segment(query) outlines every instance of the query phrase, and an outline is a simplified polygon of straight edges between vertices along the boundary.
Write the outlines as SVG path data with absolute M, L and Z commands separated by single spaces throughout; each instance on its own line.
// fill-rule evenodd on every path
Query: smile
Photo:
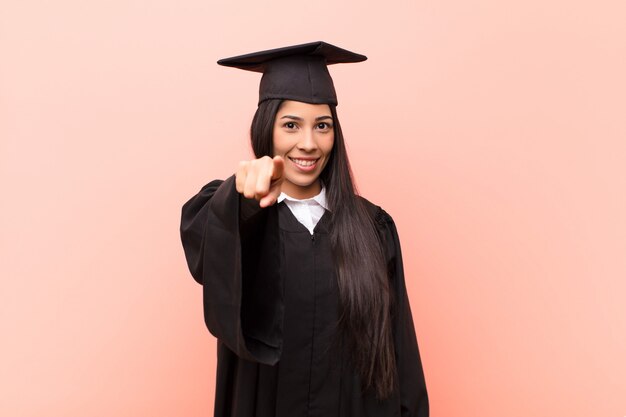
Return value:
M 319 159 L 309 160 L 311 159 L 301 159 L 293 158 L 289 157 L 289 159 L 297 165 L 301 167 L 305 167 L 306 168 L 311 167 L 315 165 Z

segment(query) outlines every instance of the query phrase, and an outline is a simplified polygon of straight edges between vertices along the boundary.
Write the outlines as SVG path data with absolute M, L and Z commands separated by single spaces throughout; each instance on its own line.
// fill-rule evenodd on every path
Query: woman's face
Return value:
M 281 190 L 291 197 L 301 199 L 313 197 L 321 191 L 319 176 L 328 162 L 334 143 L 334 136 L 333 121 L 328 104 L 312 104 L 287 100 L 280 105 L 274 122 L 273 137 L 273 147 L 274 155 L 280 155 L 285 159 L 284 181 Z

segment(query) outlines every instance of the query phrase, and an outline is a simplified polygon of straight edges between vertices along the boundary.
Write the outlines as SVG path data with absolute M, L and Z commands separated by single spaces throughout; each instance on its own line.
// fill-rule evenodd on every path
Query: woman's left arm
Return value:
M 406 287 L 400 243 L 394 220 L 381 208 L 376 218 L 379 228 L 382 228 L 382 237 L 390 274 L 391 286 L 394 295 L 393 322 L 394 339 L 398 374 L 398 381 L 401 405 L 401 417 L 429 417 L 429 404 L 423 369 L 415 332 L 409 300 Z

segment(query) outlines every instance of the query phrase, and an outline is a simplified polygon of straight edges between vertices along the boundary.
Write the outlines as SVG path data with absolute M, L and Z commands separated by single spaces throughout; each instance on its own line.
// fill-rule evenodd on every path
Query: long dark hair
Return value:
M 392 298 L 385 258 L 375 224 L 364 203 L 358 196 L 355 188 L 342 132 L 334 105 L 329 105 L 334 125 L 334 145 L 328 162 L 319 179 L 325 184 L 332 225 L 330 234 L 331 244 L 337 272 L 341 314 L 339 324 L 343 339 L 347 345 L 354 366 L 361 378 L 364 389 L 372 389 L 379 399 L 388 398 L 396 386 L 396 363 L 390 316 Z M 259 104 L 251 125 L 251 138 L 253 151 L 257 158 L 267 155 L 273 156 L 273 129 L 275 118 L 282 100 L 266 100 Z

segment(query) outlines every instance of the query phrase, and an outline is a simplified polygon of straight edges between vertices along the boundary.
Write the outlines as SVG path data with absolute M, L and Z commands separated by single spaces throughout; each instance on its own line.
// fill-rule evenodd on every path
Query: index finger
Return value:
M 281 178 L 283 174 L 284 170 L 284 161 L 283 157 L 279 156 L 275 156 L 273 159 L 272 169 L 271 174 L 271 180 L 276 180 Z

